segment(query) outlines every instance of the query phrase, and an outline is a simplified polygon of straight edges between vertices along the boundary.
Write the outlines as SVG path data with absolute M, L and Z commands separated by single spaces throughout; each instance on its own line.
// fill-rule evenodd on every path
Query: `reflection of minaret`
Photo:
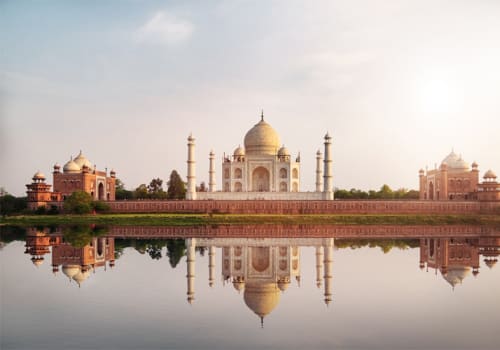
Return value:
M 187 239 L 186 238 L 187 258 L 187 300 L 191 305 L 195 297 L 194 296 L 195 271 L 195 258 L 196 238 L 191 238 Z
M 214 283 L 215 267 L 215 248 L 214 246 L 210 246 L 209 249 L 209 286 L 212 287 Z
M 323 247 L 321 246 L 317 246 L 316 249 L 316 284 L 318 288 L 320 288 L 322 284 L 323 256 Z
M 324 248 L 324 277 L 325 285 L 324 294 L 325 298 L 324 300 L 326 305 L 330 304 L 332 300 L 332 283 L 333 275 L 332 277 L 333 263 L 333 238 L 325 239 Z

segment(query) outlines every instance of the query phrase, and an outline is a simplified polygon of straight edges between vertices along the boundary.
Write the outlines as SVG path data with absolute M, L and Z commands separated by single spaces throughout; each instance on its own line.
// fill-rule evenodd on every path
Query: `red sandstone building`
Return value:
M 46 207 L 54 205 L 59 207 L 64 200 L 75 191 L 83 191 L 89 193 L 95 200 L 110 201 L 115 201 L 115 187 L 116 175 L 113 169 L 107 176 L 107 171 L 101 171 L 92 166 L 91 162 L 80 152 L 76 159 L 71 158 L 63 167 L 62 173 L 60 164 L 55 164 L 53 168 L 53 181 L 54 191 L 50 191 L 51 185 L 45 183 L 45 175 L 38 171 L 33 177 L 33 182 L 27 185 L 28 208 L 33 210 L 44 205 Z
M 488 170 L 483 177 L 484 181 L 480 184 L 479 179 L 479 171 L 477 162 L 472 162 L 472 170 L 468 163 L 463 160 L 461 156 L 452 151 L 448 156 L 444 158 L 439 167 L 425 172 L 422 168 L 419 172 L 419 200 L 467 200 L 496 201 L 500 200 L 500 184 L 497 183 L 495 174 L 492 170 Z

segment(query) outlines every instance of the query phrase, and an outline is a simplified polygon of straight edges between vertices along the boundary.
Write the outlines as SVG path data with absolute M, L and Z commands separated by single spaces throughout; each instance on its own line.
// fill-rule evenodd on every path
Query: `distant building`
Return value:
M 63 167 L 62 173 L 59 164 L 55 164 L 53 168 L 53 182 L 54 190 L 50 191 L 51 185 L 45 183 L 45 175 L 38 171 L 33 177 L 33 182 L 27 185 L 28 208 L 33 210 L 43 206 L 47 207 L 53 205 L 59 206 L 71 194 L 76 191 L 84 191 L 90 194 L 95 200 L 110 201 L 115 200 L 115 188 L 116 174 L 113 169 L 108 176 L 106 171 L 97 170 L 85 156 L 80 152 L 76 158 L 71 158 Z
M 242 200 L 259 199 L 282 200 L 333 200 L 332 140 L 328 132 L 324 138 L 324 159 L 319 149 L 316 154 L 316 190 L 312 192 L 300 192 L 300 153 L 294 158 L 289 151 L 280 141 L 279 135 L 264 118 L 262 113 L 260 121 L 247 132 L 244 138 L 244 147 L 238 146 L 231 155 L 224 155 L 222 162 L 222 171 L 221 190 L 216 190 L 215 154 L 212 150 L 209 154 L 209 181 L 208 192 L 196 192 L 196 183 L 195 139 L 191 134 L 188 139 L 187 200 L 201 200 L 205 199 L 222 200 Z
M 449 155 L 444 158 L 439 167 L 425 172 L 422 168 L 419 172 L 419 200 L 472 200 L 493 201 L 500 200 L 500 187 L 496 181 L 496 175 L 490 170 L 485 174 L 483 183 L 479 183 L 479 171 L 477 162 L 472 162 L 472 167 L 458 155 L 453 150 Z

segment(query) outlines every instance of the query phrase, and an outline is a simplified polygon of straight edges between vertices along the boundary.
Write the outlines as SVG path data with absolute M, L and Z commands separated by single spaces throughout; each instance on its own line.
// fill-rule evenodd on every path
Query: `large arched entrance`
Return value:
M 429 184 L 429 194 L 428 198 L 431 200 L 435 199 L 434 198 L 434 185 L 432 181 Z
M 105 200 L 104 186 L 103 183 L 99 183 L 98 188 L 98 199 L 101 200 Z
M 258 192 L 269 192 L 270 190 L 270 176 L 269 172 L 266 168 L 262 167 L 258 167 L 253 171 L 252 176 L 252 190 Z

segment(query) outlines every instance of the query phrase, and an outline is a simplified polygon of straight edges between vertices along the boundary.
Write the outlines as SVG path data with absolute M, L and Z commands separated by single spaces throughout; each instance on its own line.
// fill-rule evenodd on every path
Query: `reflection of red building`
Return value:
M 433 268 L 440 271 L 444 279 L 453 287 L 461 283 L 472 272 L 475 277 L 479 272 L 481 255 L 485 257 L 484 263 L 491 268 L 495 264 L 500 253 L 500 238 L 475 238 L 471 239 L 463 238 L 456 239 L 450 238 L 426 238 L 420 240 L 420 268 Z
M 72 280 L 76 281 L 79 285 L 90 276 L 90 271 L 100 267 L 106 268 L 106 262 L 110 261 L 108 266 L 113 267 L 115 263 L 115 259 L 114 238 L 98 237 L 94 237 L 89 244 L 81 248 L 72 246 L 64 240 L 63 236 L 59 233 L 55 234 L 51 234 L 47 232 L 34 229 L 29 229 L 26 239 L 26 249 L 25 253 L 32 255 L 31 261 L 38 267 L 45 261 L 43 255 L 50 253 L 50 247 L 52 247 L 52 271 L 56 274 L 61 266 L 62 273 Z

